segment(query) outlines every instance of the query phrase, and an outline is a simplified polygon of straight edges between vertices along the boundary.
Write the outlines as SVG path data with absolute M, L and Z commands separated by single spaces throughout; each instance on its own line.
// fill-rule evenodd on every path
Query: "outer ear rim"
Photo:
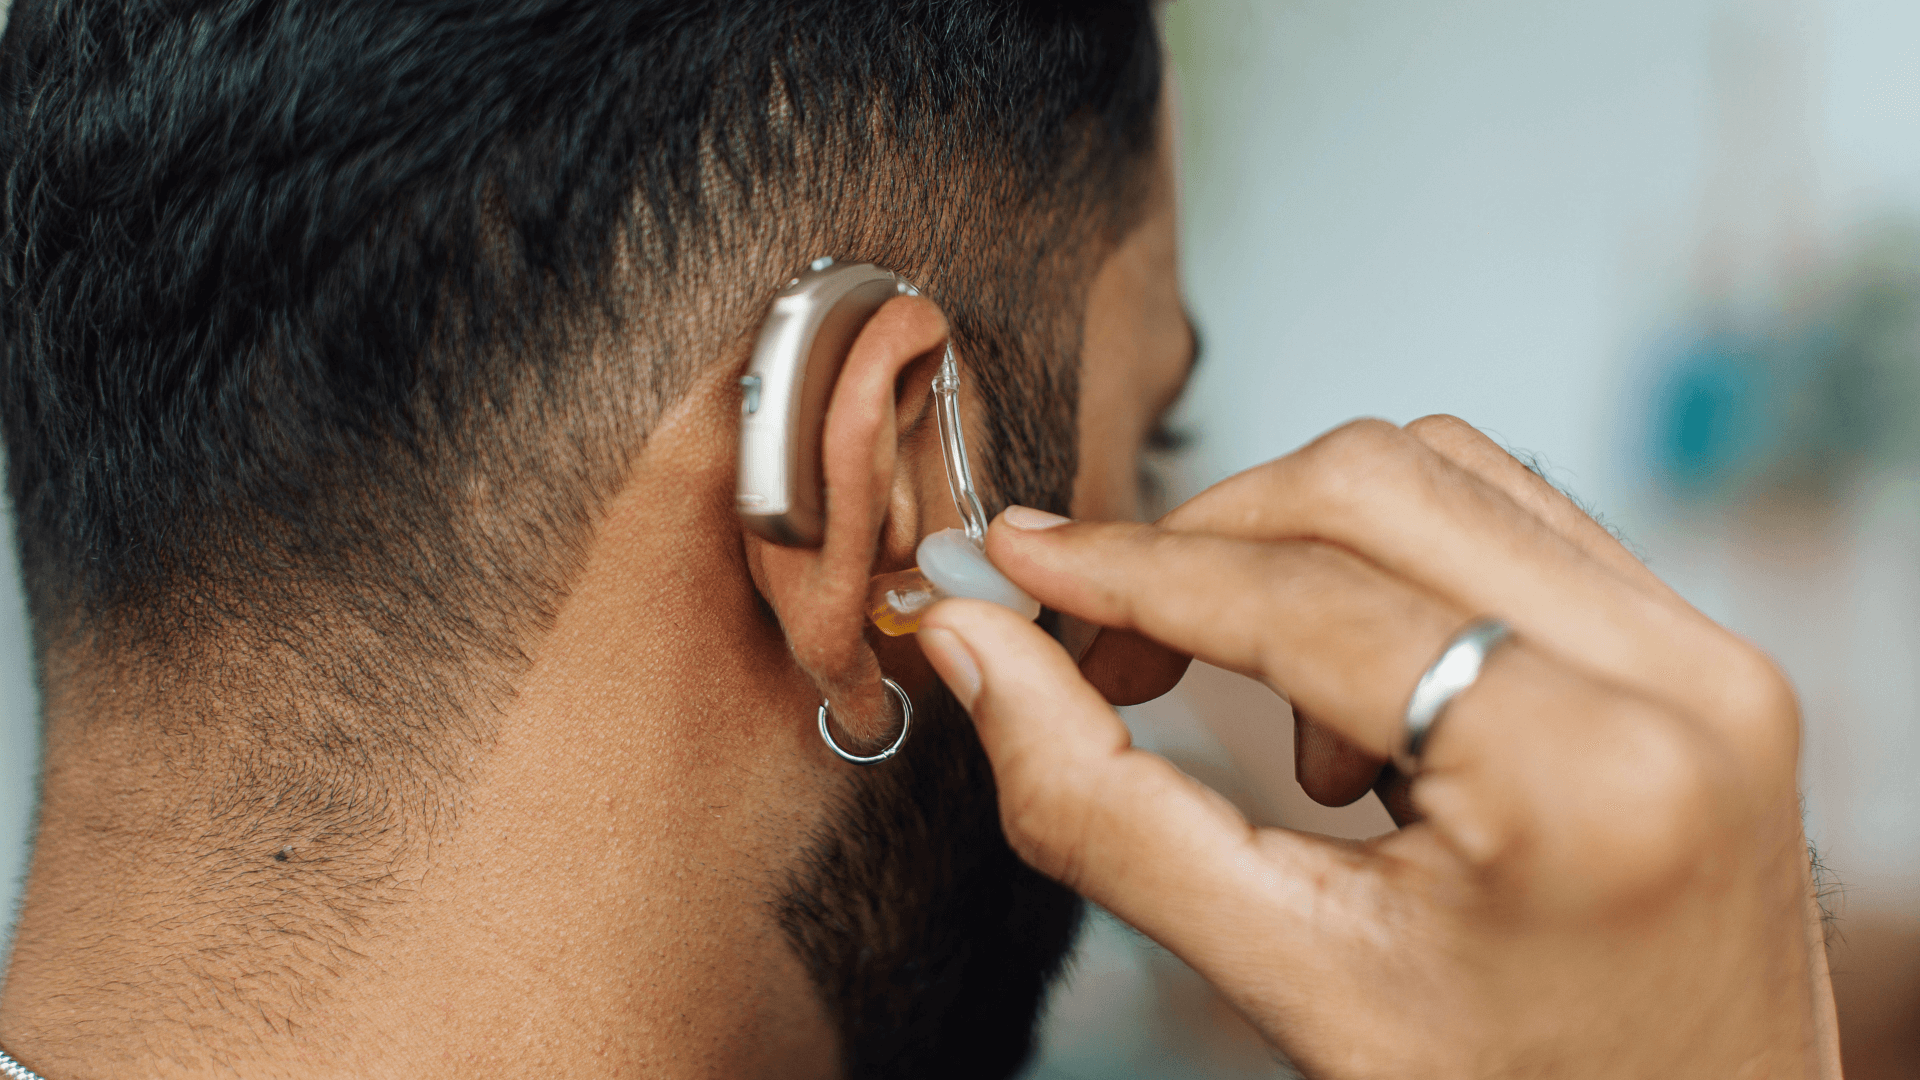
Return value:
M 870 263 L 835 265 L 830 262 L 809 268 L 776 295 L 763 322 L 741 383 L 743 395 L 736 497 L 737 510 L 750 529 L 773 542 L 790 546 L 819 547 L 826 537 L 825 481 L 822 459 L 827 413 L 854 345 L 883 306 L 897 296 L 913 294 L 912 286 L 895 274 Z
M 893 509 L 891 493 L 900 480 L 898 409 L 901 373 L 946 345 L 951 329 L 939 306 L 919 295 L 900 295 L 884 303 L 856 334 L 835 376 L 822 424 L 821 470 L 825 491 L 825 535 L 819 548 L 779 546 L 742 524 L 747 561 L 756 588 L 773 613 L 795 663 L 832 707 L 843 738 L 864 745 L 892 737 L 891 703 L 883 686 L 880 660 L 868 635 L 865 599 L 882 552 L 882 532 Z M 901 669 L 894 677 L 917 693 L 922 674 L 918 660 L 900 663 L 889 649 L 889 662 Z

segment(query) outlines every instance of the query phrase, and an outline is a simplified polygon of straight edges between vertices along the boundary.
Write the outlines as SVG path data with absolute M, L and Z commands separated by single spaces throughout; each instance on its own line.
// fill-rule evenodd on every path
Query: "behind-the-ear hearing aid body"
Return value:
M 742 405 L 737 510 L 747 527 L 770 541 L 787 546 L 819 546 L 825 536 L 825 500 L 822 443 L 826 408 L 853 339 L 883 304 L 897 295 L 917 295 L 917 289 L 896 275 L 871 264 L 840 265 L 822 257 L 777 295 L 742 382 Z M 993 567 L 984 554 L 986 519 L 974 484 L 960 420 L 958 366 L 950 343 L 932 385 L 947 477 L 964 528 L 935 532 L 920 543 L 916 568 L 874 578 L 870 591 L 869 616 L 884 633 L 895 636 L 916 631 L 921 611 L 947 595 L 996 601 L 1032 619 L 1040 605 Z
M 737 508 L 746 526 L 775 544 L 815 547 L 824 541 L 825 514 L 821 440 L 828 401 L 852 342 L 878 309 L 894 296 L 914 294 L 914 288 L 896 275 L 870 264 L 838 265 L 820 258 L 776 296 L 742 381 L 742 403 Z

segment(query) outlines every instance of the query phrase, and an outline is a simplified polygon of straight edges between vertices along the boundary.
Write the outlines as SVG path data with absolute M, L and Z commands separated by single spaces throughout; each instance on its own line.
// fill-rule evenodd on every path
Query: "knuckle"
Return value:
M 1421 417 L 1405 425 L 1405 431 L 1421 439 L 1454 444 L 1485 439 L 1478 429 L 1466 421 L 1452 414 L 1438 413 Z
M 1372 461 L 1396 451 L 1404 444 L 1404 437 L 1399 428 L 1387 421 L 1371 418 L 1362 418 L 1345 423 L 1320 436 L 1302 450 L 1318 464 L 1325 466 L 1352 466 Z
M 1142 585 L 1148 578 L 1140 572 L 1142 567 L 1164 566 L 1179 554 L 1171 549 L 1175 539 L 1169 531 L 1155 526 L 1135 523 L 1103 523 L 1087 533 L 1094 541 L 1074 551 L 1070 572 L 1078 598 L 1099 619 L 1125 622 L 1135 617 Z
M 1323 435 L 1298 452 L 1305 494 L 1323 504 L 1337 506 L 1353 504 L 1378 485 L 1384 473 L 1389 473 L 1404 460 L 1408 437 L 1397 426 L 1379 419 L 1362 419 L 1349 422 Z
M 1060 787 L 1044 782 L 1023 785 L 1017 792 L 1009 787 L 1001 801 L 1001 825 L 1009 846 L 1021 860 L 1047 876 L 1077 890 L 1080 886 L 1088 831 L 1082 802 L 1065 796 Z
M 1200 602 L 1200 596 L 1186 591 L 1167 593 L 1150 587 L 1169 578 L 1191 573 L 1195 551 L 1204 542 L 1191 535 L 1145 525 L 1134 527 L 1128 535 L 1136 557 L 1129 562 L 1127 578 L 1110 583 L 1107 594 L 1108 605 L 1117 624 L 1123 627 L 1142 628 L 1156 612 L 1164 612 L 1166 617 L 1179 621 L 1184 607 Z
M 1790 763 L 1797 760 L 1800 725 L 1800 710 L 1797 695 L 1790 681 L 1776 662 L 1761 649 L 1740 641 L 1731 653 L 1717 698 L 1723 710 L 1721 718 L 1730 728 L 1744 733 L 1754 740 L 1756 749 Z
M 1599 870 L 1604 895 L 1626 903 L 1669 894 L 1740 826 L 1737 817 L 1744 800 L 1735 797 L 1734 772 L 1708 732 L 1661 707 L 1638 699 L 1613 703 L 1607 727 L 1611 752 L 1603 755 L 1606 765 L 1591 775 L 1601 797 L 1588 801 L 1587 828 L 1578 831 L 1582 861 Z
M 1061 861 L 1056 855 L 1055 848 L 1046 841 L 1042 833 L 1032 827 L 1031 818 L 1026 814 L 1010 810 L 1002 815 L 1002 824 L 1009 846 L 1022 861 L 1049 876 L 1057 879 L 1063 876 L 1055 869 Z
M 1004 803 L 1001 818 L 1002 828 L 1010 847 L 1021 860 L 1048 876 L 1067 883 L 1073 858 L 1070 846 L 1059 843 L 1054 833 L 1056 826 L 1046 814 L 1034 805 L 1033 799 Z

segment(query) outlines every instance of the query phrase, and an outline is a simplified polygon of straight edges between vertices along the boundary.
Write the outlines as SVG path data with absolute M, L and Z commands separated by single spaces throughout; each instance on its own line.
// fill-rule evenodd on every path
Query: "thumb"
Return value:
M 1344 858 L 1321 841 L 1280 830 L 1255 830 L 1229 802 L 1156 755 L 1133 748 L 1123 722 L 1058 643 L 1033 624 L 994 604 L 949 599 L 924 616 L 919 638 L 929 660 L 972 715 L 995 774 L 1003 826 L 1012 847 L 1025 861 L 1110 910 L 1202 971 L 1235 966 L 1228 954 L 1245 948 L 1248 929 L 1280 941 L 1300 937 L 1275 924 L 1312 883 L 1328 881 Z

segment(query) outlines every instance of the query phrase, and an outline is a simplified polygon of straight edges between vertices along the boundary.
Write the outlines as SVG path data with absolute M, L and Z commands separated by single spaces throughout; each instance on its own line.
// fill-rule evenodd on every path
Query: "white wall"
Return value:
M 38 756 L 37 697 L 32 676 L 23 604 L 14 568 L 12 519 L 4 497 L 0 495 L 0 525 L 5 531 L 0 543 L 0 631 L 0 981 L 4 976 L 21 882 L 26 866 Z M 4 30 L 10 0 L 0 0 L 0 31 Z
M 6 535 L 0 542 L 0 556 L 8 569 L 0 573 L 0 924 L 6 928 L 0 935 L 0 979 L 4 979 L 4 964 L 17 905 L 18 889 L 26 869 L 38 757 L 37 694 L 31 667 L 23 601 L 14 567 L 11 514 L 0 517 Z
M 1647 274 L 1677 279 L 1661 240 L 1685 241 L 1700 166 L 1705 14 L 1702 0 L 1617 0 L 1611 3 L 1541 4 L 1518 0 L 1433 3 L 1426 0 L 1218 0 L 1182 7 L 1182 41 L 1194 58 L 1182 72 L 1187 128 L 1187 275 L 1211 354 L 1190 403 L 1205 432 L 1201 459 L 1217 475 L 1284 452 L 1327 427 L 1361 414 L 1406 421 L 1432 411 L 1454 411 L 1520 445 L 1545 452 L 1591 496 L 1619 504 L 1610 408 L 1621 397 L 1621 357 L 1643 326 L 1634 302 Z

